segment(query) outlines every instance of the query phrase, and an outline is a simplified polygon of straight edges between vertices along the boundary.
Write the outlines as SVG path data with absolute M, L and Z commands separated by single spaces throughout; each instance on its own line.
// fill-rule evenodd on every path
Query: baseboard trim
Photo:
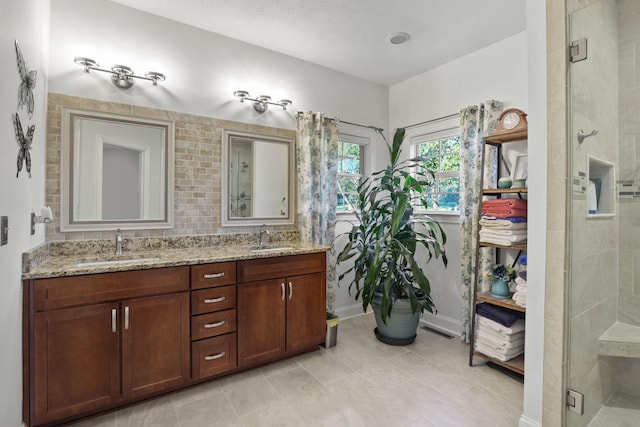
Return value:
M 341 320 L 345 320 L 350 318 L 357 317 L 364 314 L 362 310 L 362 304 L 355 304 L 353 305 L 336 308 L 334 312 Z
M 540 427 L 543 425 L 539 422 L 535 421 L 528 417 L 522 414 L 519 420 L 519 427 Z
M 460 337 L 462 328 L 461 323 L 459 320 L 439 315 L 434 315 L 429 313 L 424 312 L 420 322 L 431 328 L 441 332 L 447 335 L 456 337 Z

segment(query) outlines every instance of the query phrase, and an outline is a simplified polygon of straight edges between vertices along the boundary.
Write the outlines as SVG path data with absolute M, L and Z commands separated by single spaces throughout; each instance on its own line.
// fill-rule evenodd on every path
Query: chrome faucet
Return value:
M 116 242 L 115 254 L 118 255 L 122 255 L 123 253 L 123 241 L 122 234 L 120 229 L 117 229 L 115 242 Z
M 268 237 L 266 236 L 270 235 L 270 231 L 266 228 L 266 224 L 264 224 L 260 227 L 259 236 L 259 248 L 266 248 L 268 245 Z

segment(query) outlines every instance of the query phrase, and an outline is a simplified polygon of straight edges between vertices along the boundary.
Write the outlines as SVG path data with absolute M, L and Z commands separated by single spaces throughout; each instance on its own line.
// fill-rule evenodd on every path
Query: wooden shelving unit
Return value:
M 479 357 L 520 375 L 524 376 L 524 354 L 516 357 L 507 361 L 503 361 L 487 355 L 474 349 L 476 321 L 475 305 L 479 303 L 485 303 L 523 313 L 526 312 L 526 308 L 519 306 L 510 298 L 501 299 L 493 297 L 489 292 L 481 293 L 476 293 L 474 286 L 472 299 L 475 301 L 471 324 L 472 329 L 469 361 L 469 365 L 473 367 L 473 357 Z M 528 134 L 526 127 L 523 129 L 519 129 L 512 132 L 505 132 L 498 135 L 492 135 L 486 138 L 485 145 L 490 145 L 497 146 L 498 150 L 498 157 L 499 159 L 502 145 L 511 142 L 527 140 Z M 526 242 L 507 246 L 488 243 L 479 242 L 479 234 L 476 238 L 478 243 L 478 247 L 476 255 L 476 266 L 475 277 L 483 273 L 479 271 L 479 251 L 484 247 L 491 247 L 500 250 L 506 250 L 517 251 L 516 259 L 518 259 L 521 253 L 526 252 L 527 248 Z M 522 198 L 522 195 L 528 193 L 528 188 L 519 187 L 517 188 L 486 188 L 482 190 L 483 196 L 492 196 L 500 198 L 503 195 L 517 195 Z M 483 162 L 481 166 L 483 168 L 486 151 L 482 155 Z

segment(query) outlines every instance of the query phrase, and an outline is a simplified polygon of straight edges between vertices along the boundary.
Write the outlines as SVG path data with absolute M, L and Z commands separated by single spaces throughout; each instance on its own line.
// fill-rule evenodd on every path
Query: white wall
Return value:
M 103 0 L 57 0 L 52 3 L 50 82 L 49 91 L 64 94 L 139 105 L 243 122 L 295 129 L 294 111 L 319 111 L 349 121 L 386 128 L 388 117 L 388 95 L 386 87 L 251 45 Z M 109 81 L 109 74 L 94 71 L 87 75 L 72 59 L 76 56 L 89 57 L 99 62 L 102 67 L 110 68 L 112 64 L 129 65 L 139 76 L 150 70 L 163 72 L 168 77 L 156 87 L 145 81 L 138 81 L 130 90 L 119 90 Z M 242 104 L 232 94 L 237 89 L 248 90 L 252 96 L 269 95 L 275 100 L 287 97 L 294 103 L 287 112 L 273 106 L 263 115 L 256 113 L 248 103 Z M 331 46 L 310 46 L 309 48 L 331 49 Z
M 45 161 L 46 102 L 48 65 L 49 0 L 31 0 L 11 1 L 3 0 L 0 4 L 0 84 L 0 91 L 3 95 L 0 101 L 0 148 L 2 163 L 0 167 L 0 215 L 9 217 L 9 244 L 0 247 L 0 273 L 2 277 L 2 296 L 0 300 L 0 342 L 2 346 L 0 353 L 0 422 L 3 426 L 14 427 L 21 425 L 22 415 L 22 326 L 21 252 L 44 242 L 44 225 L 36 225 L 36 235 L 30 236 L 30 215 L 32 211 L 39 212 L 44 203 Z M 14 40 L 18 41 L 27 65 L 38 72 L 35 93 L 35 109 L 31 121 L 25 109 L 17 110 L 17 93 L 20 80 L 17 70 Z M 19 113 L 24 132 L 32 124 L 36 125 L 31 154 L 32 162 L 32 178 L 28 177 L 25 167 L 16 179 L 16 161 L 18 146 L 14 135 L 11 114 Z
M 454 114 L 467 105 L 476 104 L 492 99 L 502 100 L 508 107 L 518 107 L 526 112 L 528 103 L 527 78 L 527 33 L 523 32 L 502 41 L 390 87 L 389 96 L 390 128 L 402 127 Z M 433 297 L 438 311 L 437 316 L 425 315 L 424 321 L 433 326 L 459 335 L 461 330 L 460 250 L 459 217 L 436 215 L 435 218 L 441 221 L 447 235 L 448 242 L 446 246 L 449 265 L 443 272 L 440 261 L 430 263 L 426 270 L 432 280 Z

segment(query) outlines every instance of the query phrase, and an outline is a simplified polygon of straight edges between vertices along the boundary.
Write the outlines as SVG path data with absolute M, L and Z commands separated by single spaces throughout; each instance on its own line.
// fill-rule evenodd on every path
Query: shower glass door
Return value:
M 587 58 L 570 64 L 569 141 L 568 147 L 571 172 L 571 190 L 569 228 L 569 272 L 570 278 L 568 320 L 569 330 L 567 384 L 569 389 L 579 392 L 576 411 L 567 410 L 566 426 L 636 426 L 640 409 L 640 247 L 640 176 L 637 165 L 640 160 L 640 0 L 595 0 L 581 3 L 569 15 L 569 41 L 586 40 Z

